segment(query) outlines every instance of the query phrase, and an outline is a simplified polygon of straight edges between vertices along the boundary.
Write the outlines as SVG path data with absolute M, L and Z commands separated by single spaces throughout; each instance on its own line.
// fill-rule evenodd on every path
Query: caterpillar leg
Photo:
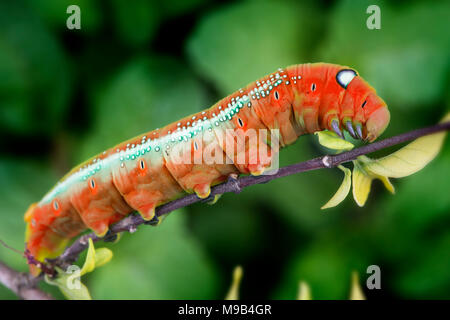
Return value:
M 217 194 L 219 195 L 215 195 L 212 200 L 208 201 L 207 203 L 208 205 L 212 205 L 216 204 L 222 195 L 223 194 Z
M 111 180 L 103 180 L 99 177 L 94 176 L 83 182 L 86 185 L 80 185 L 77 192 L 75 192 L 71 195 L 70 200 L 73 206 L 79 214 L 84 224 L 95 232 L 97 236 L 101 237 L 105 236 L 108 231 L 110 225 L 120 220 L 133 210 L 124 200 L 121 195 L 113 185 Z
M 107 233 L 103 238 L 104 243 L 105 242 L 109 242 L 116 243 L 120 240 L 121 236 L 121 233 L 111 235 L 111 231 L 109 229 Z
M 202 183 L 204 184 L 198 184 L 194 186 L 194 191 L 200 199 L 205 199 L 210 195 L 211 191 L 210 185 L 206 183 Z
M 166 167 L 177 182 L 187 193 L 195 192 L 199 198 L 204 199 L 209 197 L 211 190 L 211 185 L 219 183 L 225 180 L 227 175 L 237 171 L 225 154 L 216 140 L 216 136 L 212 129 L 208 130 L 209 125 L 206 121 L 202 121 L 203 130 L 195 135 L 190 139 L 186 141 L 182 141 L 165 150 L 164 154 L 165 164 Z M 171 132 L 176 130 L 176 126 L 170 125 L 162 130 L 162 132 Z M 180 120 L 179 124 L 182 126 L 192 120 L 194 117 Z M 198 117 L 203 116 L 199 113 Z
M 161 219 L 160 219 L 155 215 L 152 219 L 146 222 L 145 223 L 145 224 L 153 226 L 157 226 L 161 223 Z

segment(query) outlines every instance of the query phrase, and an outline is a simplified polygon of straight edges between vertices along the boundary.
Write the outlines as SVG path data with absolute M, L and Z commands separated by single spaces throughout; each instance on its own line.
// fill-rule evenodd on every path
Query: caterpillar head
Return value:
M 382 134 L 388 125 L 390 120 L 390 113 L 385 102 L 378 96 L 374 93 L 370 93 L 366 100 L 366 105 L 369 111 L 367 112 L 366 119 L 367 119 L 365 129 L 366 127 L 366 140 L 372 142 Z
M 353 70 L 349 69 L 343 69 L 338 72 L 336 76 L 337 82 L 346 90 L 341 107 L 344 110 L 351 111 L 348 113 L 353 115 L 353 123 L 356 127 L 361 126 L 357 134 L 363 139 L 372 142 L 382 134 L 388 125 L 390 120 L 390 114 L 386 104 L 376 93 L 375 89 L 371 86 Z

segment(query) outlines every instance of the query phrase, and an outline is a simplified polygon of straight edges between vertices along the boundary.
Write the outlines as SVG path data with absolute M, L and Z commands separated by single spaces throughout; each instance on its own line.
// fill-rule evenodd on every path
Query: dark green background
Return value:
M 448 29 L 449 1 L 236 1 L 231 3 L 204 0 L 132 1 L 51 0 L 3 1 L 0 8 L 0 238 L 22 251 L 24 228 L 23 215 L 29 204 L 38 201 L 68 169 L 85 159 L 125 139 L 171 122 L 181 117 L 208 107 L 227 94 L 267 73 L 290 64 L 323 61 L 352 66 L 377 89 L 391 109 L 391 122 L 383 138 L 437 122 L 449 107 L 450 35 Z M 341 182 L 342 174 L 339 170 L 323 170 L 296 175 L 247 189 L 239 195 L 227 194 L 214 206 L 198 204 L 171 214 L 159 228 L 141 227 L 134 235 L 126 234 L 118 244 L 109 246 L 115 254 L 111 263 L 82 278 L 95 298 L 182 299 L 223 298 L 229 286 L 233 266 L 243 265 L 242 298 L 295 299 L 299 280 L 310 283 L 314 299 L 344 299 L 348 297 L 351 271 L 357 270 L 365 282 L 367 267 L 372 264 L 380 265 L 382 276 L 382 291 L 365 291 L 369 298 L 450 298 L 450 150 L 448 141 L 438 158 L 418 174 L 394 182 L 397 194 L 392 196 L 376 181 L 365 208 L 359 208 L 350 197 L 337 208 L 324 211 L 319 209 L 333 194 Z M 281 153 L 281 164 L 295 163 L 324 153 L 313 136 L 305 136 Z M 81 30 L 68 30 L 66 9 L 72 3 L 81 7 Z M 368 30 L 366 9 L 372 3 L 381 7 L 381 30 Z M 26 271 L 26 262 L 19 255 L 0 246 L 0 259 L 15 268 Z M 0 298 L 15 298 L 6 288 L 0 286 Z M 56 290 L 45 285 L 45 289 L 60 297 Z

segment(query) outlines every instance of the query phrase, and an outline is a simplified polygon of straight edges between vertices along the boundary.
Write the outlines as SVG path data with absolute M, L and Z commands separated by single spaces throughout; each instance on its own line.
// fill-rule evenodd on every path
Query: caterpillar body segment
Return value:
M 25 216 L 27 227 L 26 238 L 27 248 L 34 257 L 40 261 L 58 255 L 70 239 L 89 228 L 100 236 L 106 235 L 110 225 L 120 220 L 133 211 L 138 211 L 146 221 L 155 221 L 155 208 L 189 193 L 195 193 L 201 198 L 208 198 L 211 186 L 224 182 L 230 175 L 245 174 L 261 175 L 270 165 L 279 148 L 291 144 L 301 135 L 322 130 L 332 130 L 342 136 L 343 130 L 347 130 L 353 137 L 373 141 L 383 132 L 389 122 L 389 112 L 385 103 L 367 83 L 351 68 L 332 64 L 316 63 L 294 65 L 274 72 L 225 97 L 210 108 L 124 142 L 98 155 L 72 170 L 39 202 L 30 206 Z M 271 130 L 278 130 L 276 138 L 266 133 Z M 30 266 L 33 275 L 40 272 L 35 266 Z

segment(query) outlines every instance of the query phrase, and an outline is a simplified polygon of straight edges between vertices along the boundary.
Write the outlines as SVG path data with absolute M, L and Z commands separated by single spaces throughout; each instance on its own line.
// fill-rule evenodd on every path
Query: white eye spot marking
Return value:
M 95 183 L 94 179 L 91 179 L 90 181 L 90 185 L 91 189 L 95 189 Z
M 53 209 L 56 211 L 60 210 L 59 209 L 59 205 L 57 200 L 54 200 L 53 205 Z
M 140 169 L 143 170 L 145 169 L 145 164 L 144 160 L 141 159 L 140 162 Z
M 241 118 L 238 118 L 238 122 L 240 127 L 243 127 L 244 126 L 243 122 Z
M 274 94 L 275 99 L 278 100 L 279 98 L 279 96 L 278 91 L 275 91 Z
M 313 93 L 316 89 L 316 84 L 314 83 L 313 82 L 311 86 L 311 90 Z
M 343 69 L 338 72 L 336 76 L 336 80 L 340 86 L 346 89 L 347 87 L 353 79 L 357 74 L 354 70 L 348 69 Z

